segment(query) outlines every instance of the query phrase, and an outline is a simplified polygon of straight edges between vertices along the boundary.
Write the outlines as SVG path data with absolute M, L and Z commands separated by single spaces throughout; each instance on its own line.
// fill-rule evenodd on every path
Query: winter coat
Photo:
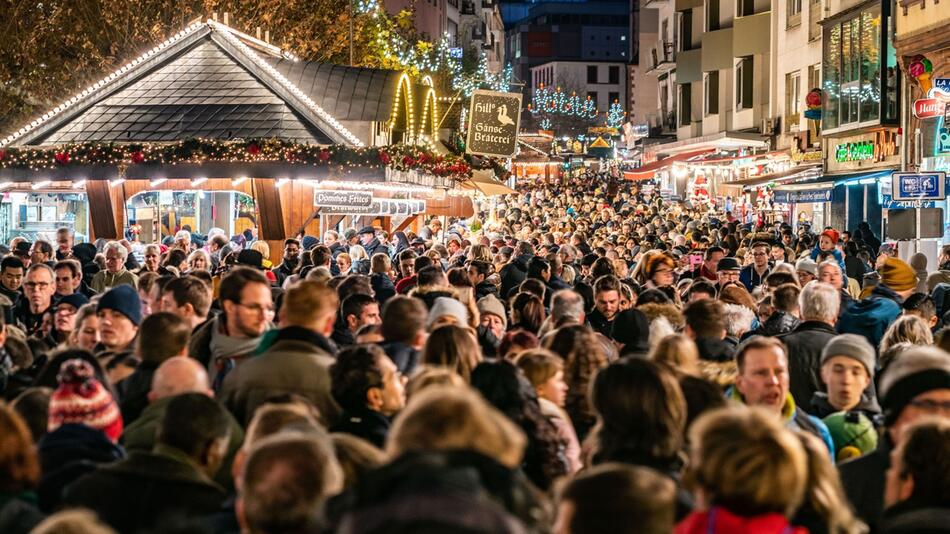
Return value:
M 128 533 L 144 530 L 163 531 L 159 526 L 162 521 L 170 521 L 175 517 L 193 518 L 211 514 L 217 510 L 225 500 L 225 494 L 222 488 L 213 482 L 192 463 L 180 450 L 161 446 L 154 452 L 134 452 L 129 458 L 84 476 L 66 490 L 65 503 L 69 506 L 79 506 L 88 508 L 95 512 L 101 520 L 119 532 Z
M 783 311 L 774 311 L 768 318 L 768 319 L 752 332 L 752 335 L 758 335 L 771 337 L 789 333 L 796 329 L 801 322 L 798 318 L 791 314 Z
M 7 534 L 27 534 L 43 520 L 44 516 L 37 506 L 37 495 L 31 491 L 24 491 L 15 493 L 0 492 L 0 532 Z
M 488 281 L 484 281 L 475 286 L 474 290 L 476 302 L 482 298 L 489 295 L 494 295 L 497 299 L 498 295 L 498 286 Z
M 38 491 L 40 508 L 47 512 L 54 512 L 61 503 L 64 489 L 82 476 L 97 469 L 101 465 L 109 464 L 125 458 L 125 451 L 106 437 L 102 431 L 79 423 L 70 423 L 63 425 L 41 438 L 37 446 L 42 475 Z
M 396 341 L 379 343 L 379 345 L 387 354 L 403 375 L 410 375 L 415 369 L 418 364 L 420 356 L 420 352 L 414 348 L 402 342 Z
M 275 343 L 260 355 L 245 359 L 226 376 L 218 398 L 240 423 L 246 426 L 256 409 L 273 396 L 290 393 L 299 394 L 313 402 L 326 425 L 335 422 L 340 410 L 330 393 L 329 367 L 334 361 L 332 354 L 333 349 L 325 337 L 302 327 L 290 326 L 281 329 L 277 335 Z
M 950 270 L 944 270 L 942 269 L 929 274 L 926 281 L 928 290 L 928 293 L 933 291 L 936 286 L 941 283 L 946 283 L 950 284 Z
M 512 291 L 512 289 L 517 287 L 526 279 L 527 275 L 528 265 L 533 256 L 528 254 L 521 254 L 502 267 L 499 272 L 501 279 L 501 286 L 500 291 L 501 295 L 506 296 Z
M 603 335 L 608 338 L 612 338 L 612 333 L 614 322 L 614 320 L 607 320 L 606 317 L 598 310 L 596 309 L 588 315 L 587 318 L 589 324 L 594 331 Z
M 852 333 L 864 336 L 869 341 L 873 347 L 879 347 L 882 338 L 887 329 L 902 313 L 901 303 L 902 299 L 894 292 L 885 286 L 879 285 L 874 287 L 870 295 L 865 299 L 852 303 L 840 318 L 837 324 L 837 332 L 842 333 Z
M 127 426 L 136 420 L 149 403 L 148 394 L 151 389 L 152 379 L 158 367 L 158 363 L 143 361 L 134 372 L 116 385 L 120 401 L 119 405 L 124 425 Z
M 820 321 L 805 321 L 798 325 L 793 331 L 779 337 L 785 344 L 787 348 L 789 372 L 789 388 L 797 406 L 809 406 L 814 393 L 824 389 L 824 385 L 820 377 L 820 362 L 822 350 L 837 333 L 832 326 Z
M 120 441 L 128 452 L 150 452 L 155 445 L 157 430 L 161 427 L 169 402 L 175 397 L 168 397 L 154 401 L 148 405 L 134 422 L 124 428 Z M 242 445 L 244 438 L 244 430 L 238 422 L 231 414 L 227 412 L 228 424 L 230 430 L 227 453 L 215 478 L 216 482 L 226 489 L 230 488 L 233 483 L 231 468 L 235 455 Z
M 406 534 L 423 531 L 514 534 L 539 531 L 550 524 L 550 513 L 543 504 L 543 498 L 519 470 L 512 470 L 477 452 L 464 450 L 447 452 L 408 452 L 379 468 L 365 474 L 358 485 L 346 496 L 344 509 L 337 512 L 340 525 L 332 531 L 346 534 L 369 533 Z
M 673 534 L 808 534 L 807 529 L 799 527 L 792 527 L 787 519 L 781 513 L 772 513 L 751 517 L 742 516 L 733 513 L 722 507 L 716 506 L 707 511 L 694 512 L 676 526 Z
M 879 405 L 871 392 L 871 386 L 862 393 L 859 403 L 849 411 L 857 411 L 862 413 L 868 417 L 871 421 L 875 421 L 879 419 L 882 412 Z M 811 414 L 823 419 L 827 416 L 840 411 L 831 405 L 826 392 L 816 391 L 813 396 L 809 405 Z
M 891 446 L 889 437 L 886 431 L 882 431 L 877 449 L 858 458 L 844 462 L 838 466 L 839 475 L 846 494 L 855 511 L 856 515 L 869 526 L 872 532 L 876 532 L 882 521 L 884 508 L 885 476 L 890 464 L 890 458 Z
M 385 304 L 388 299 L 396 295 L 396 291 L 395 286 L 390 278 L 386 274 L 380 273 L 373 273 L 370 277 L 371 286 L 374 292 L 376 301 L 382 306 Z
M 389 250 L 388 246 L 381 243 L 378 238 L 373 237 L 375 238 L 368 244 L 363 247 L 367 254 L 368 258 L 372 258 L 374 254 L 379 253 L 385 254 L 388 258 L 389 254 Z
M 297 263 L 289 263 L 285 260 L 281 262 L 281 264 L 272 270 L 276 278 L 277 286 L 282 286 L 287 277 L 289 277 L 294 271 L 299 263 L 299 258 Z
M 792 394 L 788 393 L 783 406 L 781 415 L 786 427 L 791 430 L 800 430 L 809 433 L 822 440 L 829 452 L 833 462 L 835 458 L 835 446 L 829 430 L 822 420 L 807 413 L 795 404 Z M 726 391 L 726 398 L 745 404 L 745 399 L 735 386 Z
M 884 534 L 945 534 L 950 533 L 950 506 L 936 506 L 916 503 L 912 500 L 908 500 L 896 504 L 885 510 L 880 530 Z
M 90 285 L 92 289 L 99 293 L 102 293 L 116 286 L 123 284 L 131 285 L 133 288 L 137 288 L 138 277 L 128 270 L 124 269 L 116 273 L 111 273 L 107 271 L 100 271 L 93 277 Z
M 381 413 L 367 408 L 352 411 L 344 410 L 335 426 L 330 427 L 329 431 L 336 433 L 347 433 L 363 439 L 383 450 L 391 423 L 390 419 Z
M 763 283 L 765 279 L 772 271 L 772 267 L 768 266 L 763 274 L 760 275 L 755 269 L 755 265 L 748 265 L 740 269 L 739 280 L 750 293 L 757 287 Z

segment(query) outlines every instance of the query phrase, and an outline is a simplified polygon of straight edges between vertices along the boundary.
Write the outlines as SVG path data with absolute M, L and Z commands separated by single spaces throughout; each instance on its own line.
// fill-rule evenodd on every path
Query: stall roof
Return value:
M 696 151 L 681 153 L 662 160 L 656 161 L 623 173 L 626 180 L 643 180 L 652 179 L 656 172 L 669 166 L 676 162 L 683 161 L 711 152 L 714 149 L 705 149 Z
M 88 142 L 163 142 L 199 137 L 217 139 L 276 137 L 299 142 L 360 145 L 364 143 L 338 121 L 373 121 L 388 115 L 400 72 L 377 69 L 355 69 L 298 61 L 290 54 L 222 24 L 211 20 L 192 24 L 185 29 L 17 131 L 0 141 L 0 146 L 45 145 Z

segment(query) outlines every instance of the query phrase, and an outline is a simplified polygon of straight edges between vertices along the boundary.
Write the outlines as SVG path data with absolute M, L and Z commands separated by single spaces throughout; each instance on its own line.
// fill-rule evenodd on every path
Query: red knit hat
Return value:
M 81 359 L 70 359 L 63 363 L 57 376 L 59 386 L 50 398 L 48 428 L 51 432 L 63 424 L 78 423 L 100 430 L 113 442 L 117 442 L 123 430 L 123 422 L 117 405 L 110 392 L 97 380 L 92 365 Z
M 825 229 L 821 234 L 823 236 L 827 236 L 831 240 L 833 244 L 837 244 L 840 236 L 839 232 L 833 229 Z

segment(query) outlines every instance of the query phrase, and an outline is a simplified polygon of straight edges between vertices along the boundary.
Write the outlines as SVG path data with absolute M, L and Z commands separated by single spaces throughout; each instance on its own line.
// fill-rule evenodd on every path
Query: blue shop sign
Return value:
M 902 209 L 925 208 L 933 208 L 937 207 L 938 201 L 930 200 L 909 200 L 901 201 L 892 199 L 891 195 L 887 194 L 881 194 L 881 209 Z
M 913 200 L 941 200 L 945 198 L 945 183 L 946 177 L 944 172 L 912 173 L 902 173 L 893 173 L 892 191 L 893 199 L 898 201 Z
M 819 190 L 791 191 L 774 191 L 773 196 L 774 202 L 786 204 L 807 203 L 821 203 L 831 201 L 831 189 L 823 189 Z
M 950 94 L 950 78 L 936 78 L 932 80 L 934 88 L 935 88 L 945 93 Z

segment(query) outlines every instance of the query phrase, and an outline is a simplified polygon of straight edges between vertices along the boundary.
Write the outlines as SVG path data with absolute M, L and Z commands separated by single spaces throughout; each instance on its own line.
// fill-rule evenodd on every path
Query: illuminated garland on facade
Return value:
M 626 113 L 621 105 L 616 101 L 611 104 L 610 109 L 606 112 L 607 117 L 606 122 L 607 126 L 611 128 L 619 128 L 623 123 L 626 117 Z
M 92 143 L 74 144 L 55 147 L 11 147 L 0 149 L 0 168 L 39 171 L 73 166 L 158 164 L 165 165 L 218 162 L 237 163 L 288 163 L 318 167 L 340 166 L 345 167 L 388 167 L 402 171 L 412 170 L 437 176 L 463 180 L 471 177 L 472 168 L 462 157 L 438 155 L 423 147 L 408 145 L 394 145 L 383 147 L 354 147 L 346 145 L 323 146 L 297 143 L 275 139 L 253 139 L 242 141 L 225 141 L 205 139 L 192 139 L 173 143 L 140 144 Z
M 535 89 L 532 102 L 528 107 L 529 111 L 533 114 L 559 115 L 572 116 L 590 119 L 595 118 L 598 114 L 596 102 L 589 98 L 583 99 L 575 93 L 568 95 L 558 88 L 553 91 L 549 88 L 545 88 L 543 84 Z

